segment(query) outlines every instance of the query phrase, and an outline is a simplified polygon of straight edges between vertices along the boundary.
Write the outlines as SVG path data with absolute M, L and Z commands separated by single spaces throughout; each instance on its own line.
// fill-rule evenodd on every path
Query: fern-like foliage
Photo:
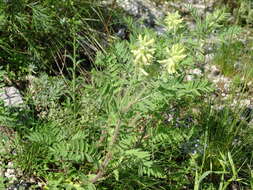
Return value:
M 176 160 L 181 160 L 182 146 L 189 138 L 190 131 L 186 129 L 181 131 L 171 123 L 165 124 L 163 117 L 173 105 L 179 106 L 184 105 L 189 106 L 190 102 L 194 102 L 212 91 L 211 84 L 199 77 L 191 81 L 186 81 L 185 76 L 188 70 L 195 67 L 196 56 L 192 46 L 184 39 L 195 38 L 195 34 L 191 36 L 182 30 L 178 30 L 179 34 L 169 32 L 161 36 L 159 36 L 149 29 L 143 32 L 139 29 L 139 33 L 130 35 L 130 41 L 120 41 L 116 39 L 112 46 L 105 52 L 98 53 L 92 69 L 86 82 L 82 77 L 78 77 L 75 69 L 72 70 L 74 80 L 70 81 L 43 75 L 33 83 L 33 100 L 44 110 L 48 111 L 48 120 L 41 121 L 27 129 L 19 136 L 21 144 L 18 150 L 18 162 L 23 170 L 30 174 L 36 173 L 48 180 L 47 188 L 72 188 L 81 189 L 98 187 L 102 184 L 113 188 L 126 182 L 133 189 L 141 189 L 142 183 L 151 184 L 157 181 L 159 185 L 168 180 L 172 185 L 174 181 L 169 179 L 171 175 L 187 182 L 184 176 L 189 170 L 179 173 L 175 171 L 177 167 Z M 70 56 L 76 68 L 81 61 L 77 61 L 77 55 Z M 146 45 L 152 50 L 148 51 L 146 46 L 143 52 L 142 45 Z M 43 14 L 43 10 L 36 12 L 37 8 L 34 13 Z M 68 84 L 72 84 L 72 88 L 68 88 Z M 198 48 L 197 41 L 194 48 Z

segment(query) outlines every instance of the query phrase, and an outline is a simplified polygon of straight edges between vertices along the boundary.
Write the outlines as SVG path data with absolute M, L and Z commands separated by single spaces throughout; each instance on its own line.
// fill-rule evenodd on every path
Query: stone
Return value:
M 5 106 L 13 106 L 13 107 L 22 105 L 24 103 L 21 95 L 18 89 L 14 87 L 5 87 L 1 89 L 0 90 L 0 99 L 3 100 Z
M 186 21 L 186 23 L 190 31 L 192 31 L 196 29 L 196 23 L 192 22 Z
M 189 13 L 190 12 L 188 8 L 186 8 L 190 5 L 193 8 L 195 8 L 198 15 L 202 17 L 203 17 L 208 13 L 212 12 L 213 10 L 215 1 L 211 0 L 207 1 L 203 0 L 184 0 L 179 2 L 177 1 L 168 1 L 168 7 L 172 7 L 177 10 L 180 10 L 180 12 L 187 13 Z
M 192 70 L 191 73 L 191 74 L 195 75 L 200 76 L 202 75 L 202 71 L 200 69 L 196 68 Z
M 15 169 L 13 167 L 13 163 L 11 162 L 9 162 L 7 166 L 7 168 L 5 172 L 4 173 L 4 177 L 9 180 L 10 183 L 12 183 L 17 179 L 15 173 Z
M 153 3 L 152 1 L 148 0 L 116 0 L 118 6 L 125 10 L 127 13 L 138 18 L 142 18 L 144 20 L 150 25 L 154 25 L 155 21 L 163 17 L 164 16 L 164 12 Z
M 161 26 L 155 26 L 154 28 L 158 35 L 160 36 L 165 34 L 167 30 L 166 29 L 165 27 Z
M 28 190 L 33 189 L 35 188 L 31 188 L 33 187 L 31 186 L 35 184 L 31 183 L 21 180 L 22 181 L 18 182 L 13 183 L 10 187 L 9 186 L 7 190 Z M 41 188 L 37 188 L 35 189 L 39 189 Z

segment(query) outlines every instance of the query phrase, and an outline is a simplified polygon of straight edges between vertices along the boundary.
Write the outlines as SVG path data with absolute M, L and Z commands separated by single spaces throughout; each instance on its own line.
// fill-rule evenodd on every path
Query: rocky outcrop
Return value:
M 5 106 L 19 106 L 23 104 L 23 100 L 21 95 L 18 89 L 14 87 L 5 87 L 1 89 L 0 90 L 0 99 L 3 100 Z
M 165 14 L 165 9 L 161 6 L 162 7 L 157 7 L 152 0 L 116 0 L 115 1 L 119 7 L 126 11 L 129 14 L 137 18 L 139 18 L 143 19 L 146 23 L 150 25 L 154 25 L 156 20 L 164 16 Z M 112 3 L 114 1 L 107 1 Z

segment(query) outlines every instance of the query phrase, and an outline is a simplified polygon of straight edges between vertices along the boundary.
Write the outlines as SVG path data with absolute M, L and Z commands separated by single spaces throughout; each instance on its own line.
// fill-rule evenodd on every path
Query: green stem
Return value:
M 72 94 L 73 104 L 74 118 L 76 118 L 76 65 L 77 67 L 76 56 L 77 56 L 76 53 L 76 37 L 74 33 L 73 46 L 73 63 L 72 78 Z

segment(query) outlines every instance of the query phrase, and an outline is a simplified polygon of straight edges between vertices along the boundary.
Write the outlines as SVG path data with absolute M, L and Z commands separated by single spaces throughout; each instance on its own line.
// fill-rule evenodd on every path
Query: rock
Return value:
M 203 75 L 203 71 L 202 73 L 201 69 L 197 68 L 193 69 L 190 69 L 188 74 L 185 76 L 185 80 L 187 81 L 191 81 L 198 78 L 199 77 Z
M 200 76 L 202 75 L 202 71 L 200 69 L 196 68 L 192 70 L 191 73 L 191 74 L 195 75 Z
M 140 18 L 144 20 L 147 24 L 155 26 L 154 25 L 156 20 L 160 19 L 161 18 L 165 15 L 163 11 L 155 5 L 152 1 L 148 0 L 116 0 L 117 5 L 123 9 L 129 14 L 138 18 Z
M 159 26 L 155 26 L 154 28 L 158 35 L 160 35 L 160 36 L 165 34 L 167 30 L 165 27 Z
M 4 176 L 7 180 L 8 179 L 9 182 L 12 183 L 16 180 L 15 169 L 13 167 L 13 163 L 11 162 L 9 162 L 7 166 L 7 168 L 5 172 L 4 171 Z
M 9 188 L 8 186 L 7 190 L 26 190 L 35 189 L 30 187 L 33 187 L 31 186 L 35 184 L 23 181 L 21 181 L 14 184 L 12 184 Z M 42 188 L 36 188 L 36 190 L 40 189 Z
M 169 1 L 168 3 L 167 3 L 169 7 L 173 7 L 174 9 L 179 10 L 184 13 L 187 14 L 191 13 L 190 12 L 188 8 L 187 8 L 189 4 L 191 7 L 196 9 L 198 15 L 202 17 L 203 17 L 207 14 L 206 13 L 212 12 L 214 7 L 215 1 L 213 0 L 206 1 L 204 0 L 184 0 L 180 2 Z
M 188 21 L 186 21 L 187 26 L 190 31 L 192 31 L 196 29 L 196 23 Z
M 4 101 L 4 105 L 7 106 L 19 106 L 23 104 L 23 100 L 21 95 L 18 89 L 14 87 L 5 87 L 1 89 L 0 90 L 0 99 Z

